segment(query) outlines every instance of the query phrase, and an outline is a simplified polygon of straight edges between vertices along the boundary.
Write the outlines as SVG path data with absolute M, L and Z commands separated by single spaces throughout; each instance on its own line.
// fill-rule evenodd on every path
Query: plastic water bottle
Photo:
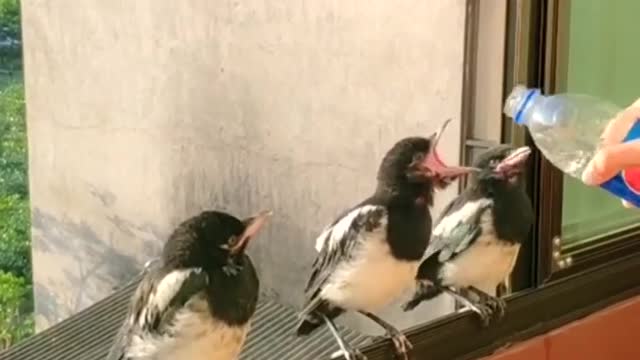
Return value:
M 513 119 L 515 123 L 527 127 L 536 145 L 547 159 L 555 166 L 568 175 L 580 179 L 583 171 L 598 149 L 601 141 L 601 135 L 609 123 L 613 119 L 622 111 L 620 107 L 592 96 L 575 94 L 559 94 L 548 96 L 542 95 L 539 89 L 529 88 L 519 85 L 514 88 L 505 103 L 504 113 Z M 636 169 L 629 169 L 618 174 L 600 186 L 616 196 L 625 199 L 636 206 L 640 206 L 640 171 Z M 636 120 L 625 125 L 621 122 L 620 126 L 628 126 L 624 142 L 640 139 L 640 121 Z

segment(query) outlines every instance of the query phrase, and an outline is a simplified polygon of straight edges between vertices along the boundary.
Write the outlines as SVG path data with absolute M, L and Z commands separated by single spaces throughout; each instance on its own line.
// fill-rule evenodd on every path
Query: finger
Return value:
M 640 117 L 640 98 L 630 106 L 630 107 L 620 112 L 612 119 L 608 123 L 601 135 L 601 141 L 600 145 L 603 147 L 616 144 L 621 143 L 630 130 L 632 126 Z
M 582 175 L 583 182 L 590 185 L 594 185 L 599 184 L 611 178 L 620 171 L 627 168 L 636 167 L 640 167 L 640 140 L 608 146 L 598 151 L 586 168 Z

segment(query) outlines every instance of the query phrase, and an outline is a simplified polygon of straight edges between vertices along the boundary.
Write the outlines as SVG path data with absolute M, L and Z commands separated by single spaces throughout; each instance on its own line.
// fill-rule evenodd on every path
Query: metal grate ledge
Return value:
M 0 360 L 104 360 L 109 350 L 114 337 L 125 318 L 131 295 L 135 291 L 138 281 L 134 281 L 99 302 L 63 321 L 0 353 Z M 259 302 L 240 360 L 274 360 L 279 359 L 301 360 L 328 359 L 329 355 L 337 350 L 337 345 L 326 327 L 304 338 L 296 338 L 293 333 L 297 320 L 295 309 L 263 297 Z M 353 345 L 358 347 L 370 343 L 371 337 L 340 326 L 341 334 Z

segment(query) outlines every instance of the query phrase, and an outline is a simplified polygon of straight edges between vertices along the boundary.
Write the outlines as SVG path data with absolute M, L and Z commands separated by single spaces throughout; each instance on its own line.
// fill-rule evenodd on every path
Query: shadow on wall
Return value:
M 115 289 L 111 284 L 125 285 L 141 268 L 138 261 L 134 256 L 116 248 L 108 239 L 99 235 L 86 222 L 76 222 L 46 212 L 35 207 L 32 211 L 33 252 L 40 265 L 34 270 L 41 273 L 34 277 L 35 281 L 34 288 L 37 323 L 39 329 L 45 328 L 91 305 L 105 296 L 105 286 Z M 115 216 L 106 217 L 107 225 L 118 231 L 110 237 L 116 236 L 135 237 L 142 241 L 147 254 L 155 254 L 159 253 L 158 240 L 162 236 L 150 225 L 139 226 Z

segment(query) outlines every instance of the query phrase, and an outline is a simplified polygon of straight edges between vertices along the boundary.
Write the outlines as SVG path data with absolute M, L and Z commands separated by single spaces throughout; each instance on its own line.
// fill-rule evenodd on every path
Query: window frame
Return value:
M 539 219 L 537 228 L 539 241 L 539 257 L 536 286 L 549 280 L 571 275 L 631 253 L 636 253 L 640 251 L 640 225 L 599 238 L 593 242 L 574 245 L 567 249 L 561 247 L 562 207 L 557 204 L 562 201 L 563 187 L 563 173 L 538 155 L 539 192 L 539 204 L 538 209 L 546 209 L 537 212 Z M 545 5 L 546 24 L 539 29 L 544 32 L 545 41 L 541 49 L 544 53 L 541 58 L 542 75 L 538 86 L 542 88 L 545 93 L 555 93 L 558 80 L 566 76 L 567 66 L 566 62 L 567 56 L 568 31 L 562 31 L 568 26 L 570 1 L 548 0 Z
M 480 328 L 476 314 L 471 312 L 454 313 L 410 329 L 405 333 L 413 344 L 415 357 L 435 360 L 470 359 L 491 354 L 495 350 L 549 331 L 615 303 L 640 294 L 640 277 L 625 276 L 640 271 L 640 231 L 621 232 L 596 246 L 569 254 L 555 253 L 559 248 L 554 240 L 561 228 L 561 206 L 556 206 L 562 199 L 562 174 L 540 155 L 535 147 L 529 167 L 526 187 L 536 210 L 537 220 L 528 243 L 524 244 L 511 281 L 518 293 L 506 296 L 507 313 L 503 320 L 485 329 Z M 559 65 L 557 61 L 559 36 L 559 10 L 563 0 L 520 0 L 508 2 L 506 31 L 504 89 L 508 91 L 517 83 L 540 87 L 546 92 L 552 92 Z M 474 32 L 477 25 L 478 8 L 475 0 L 467 0 L 467 10 L 465 46 L 465 83 L 463 87 L 464 100 L 462 110 L 462 144 L 468 145 L 466 130 L 473 118 L 472 107 L 475 96 L 471 90 L 476 84 L 469 85 L 475 55 Z M 518 145 L 534 145 L 525 131 L 502 116 L 502 141 Z M 370 360 L 394 358 L 390 340 L 380 340 L 362 349 Z M 565 256 L 572 256 L 569 265 Z M 561 260 L 565 260 L 565 267 L 560 266 Z

